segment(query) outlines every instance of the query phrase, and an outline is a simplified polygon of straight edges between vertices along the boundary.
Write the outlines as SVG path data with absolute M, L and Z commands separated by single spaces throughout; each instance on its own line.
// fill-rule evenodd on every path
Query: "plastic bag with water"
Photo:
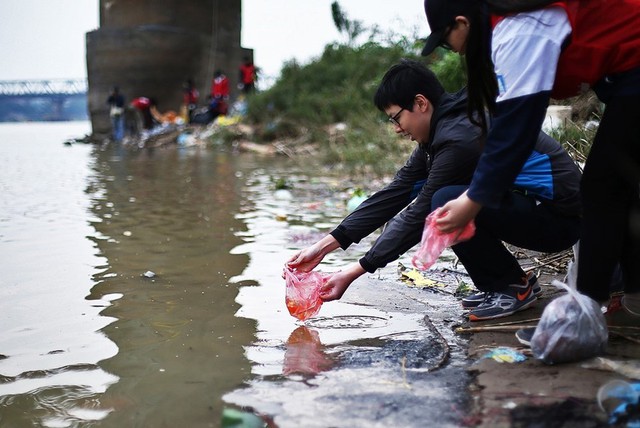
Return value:
M 303 321 L 308 319 L 318 313 L 323 302 L 320 297 L 320 290 L 333 274 L 314 271 L 308 272 L 299 272 L 295 269 L 285 268 L 284 272 L 286 283 L 286 291 L 285 300 L 287 308 L 290 314 L 296 318 Z
M 438 209 L 429 214 L 425 221 L 420 247 L 412 259 L 412 263 L 417 269 L 426 270 L 434 264 L 445 248 L 470 239 L 475 235 L 475 222 L 472 220 L 461 229 L 453 232 L 447 233 L 440 232 L 436 227 L 435 222 L 440 215 L 440 210 Z

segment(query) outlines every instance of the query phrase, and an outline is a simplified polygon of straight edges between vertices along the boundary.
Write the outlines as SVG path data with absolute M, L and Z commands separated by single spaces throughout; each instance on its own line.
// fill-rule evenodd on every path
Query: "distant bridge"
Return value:
M 88 86 L 86 79 L 50 79 L 46 80 L 14 80 L 0 81 L 0 122 L 7 121 L 42 120 L 68 120 L 80 117 L 86 118 L 86 101 Z
M 53 79 L 51 80 L 16 80 L 0 81 L 0 97 L 46 97 L 59 95 L 66 96 L 83 95 L 87 93 L 88 86 L 86 79 Z

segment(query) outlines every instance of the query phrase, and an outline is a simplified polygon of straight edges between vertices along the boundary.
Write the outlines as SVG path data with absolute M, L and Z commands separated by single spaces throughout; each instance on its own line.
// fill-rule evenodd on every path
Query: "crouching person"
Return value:
M 388 223 L 369 251 L 359 260 L 333 275 L 320 292 L 324 301 L 340 299 L 353 281 L 365 273 L 383 267 L 420 242 L 425 220 L 429 213 L 464 192 L 470 181 L 483 148 L 484 136 L 479 127 L 467 118 L 467 95 L 464 89 L 455 94 L 446 93 L 435 75 L 418 61 L 403 60 L 386 71 L 374 97 L 375 106 L 387 115 L 396 133 L 408 137 L 417 144 L 403 167 L 398 170 L 392 182 L 366 200 L 331 232 L 314 244 L 298 252 L 287 261 L 287 267 L 306 272 L 313 270 L 327 254 L 339 248 L 345 249 Z M 580 215 L 579 183 L 580 173 L 570 157 L 553 139 L 541 133 L 536 147 L 512 188 L 504 197 L 502 206 L 498 209 L 483 209 L 476 222 L 476 235 L 470 240 L 452 247 L 467 270 L 479 293 L 462 300 L 471 321 L 504 317 L 532 306 L 541 290 L 534 275 L 525 275 L 514 256 L 503 245 L 503 241 L 532 250 L 554 252 L 569 248 L 577 241 Z

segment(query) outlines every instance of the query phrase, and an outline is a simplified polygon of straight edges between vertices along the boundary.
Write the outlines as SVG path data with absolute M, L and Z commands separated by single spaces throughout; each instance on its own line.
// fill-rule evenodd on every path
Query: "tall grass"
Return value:
M 571 156 L 579 167 L 582 169 L 590 150 L 597 128 L 597 126 L 581 124 L 571 121 L 566 121 L 564 125 L 551 130 L 547 133 L 561 144 Z

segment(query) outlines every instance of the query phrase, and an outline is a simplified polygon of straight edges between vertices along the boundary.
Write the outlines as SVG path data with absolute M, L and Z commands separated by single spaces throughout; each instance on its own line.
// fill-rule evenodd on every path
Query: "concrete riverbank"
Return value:
M 637 379 L 640 372 L 637 362 L 640 357 L 640 348 L 637 335 L 624 337 L 611 332 L 606 353 L 601 356 L 583 361 L 553 365 L 548 365 L 532 356 L 529 348 L 520 345 L 513 331 L 489 331 L 470 334 L 468 353 L 470 361 L 468 369 L 475 377 L 469 392 L 473 398 L 473 417 L 481 427 L 494 427 L 498 426 L 519 427 L 533 426 L 584 427 L 607 426 L 607 415 L 598 407 L 597 394 L 600 387 L 613 379 L 631 380 L 627 375 L 633 375 Z M 553 286 L 543 285 L 544 293 L 536 306 L 507 319 L 523 325 L 535 325 L 545 306 L 561 293 Z M 501 363 L 481 357 L 488 351 L 499 347 L 510 347 L 527 356 L 525 361 L 518 363 Z M 552 277 L 542 276 L 542 284 L 549 284 Z M 498 324 L 500 321 L 480 323 L 486 325 Z
M 506 319 L 475 323 L 467 322 L 455 297 L 437 292 L 435 288 L 422 288 L 410 287 L 399 281 L 388 280 L 384 282 L 372 276 L 354 284 L 344 298 L 390 310 L 419 311 L 424 314 L 428 324 L 436 327 L 443 338 L 451 343 L 451 349 L 462 346 L 466 355 L 464 363 L 458 367 L 469 375 L 468 384 L 462 392 L 467 398 L 466 414 L 458 419 L 459 426 L 501 427 L 552 426 L 564 427 L 575 426 L 585 427 L 607 426 L 607 415 L 599 408 L 596 397 L 599 388 L 612 379 L 630 380 L 629 375 L 638 375 L 640 353 L 637 332 L 628 335 L 610 334 L 608 350 L 602 357 L 579 362 L 554 365 L 548 365 L 532 357 L 530 349 L 518 343 L 514 333 L 518 325 L 535 325 L 545 306 L 562 292 L 550 284 L 553 279 L 563 279 L 558 275 L 542 274 L 539 278 L 544 292 L 536 306 Z M 509 349 L 525 358 L 523 362 L 500 362 L 487 356 L 497 349 Z M 501 331 L 478 331 L 459 333 L 469 327 L 495 326 L 506 322 L 514 324 L 498 327 Z M 424 420 L 415 420 L 411 426 L 432 426 Z M 413 386 L 416 391 L 421 387 L 419 380 Z M 416 340 L 415 347 L 423 346 Z M 433 374 L 423 373 L 426 378 Z

